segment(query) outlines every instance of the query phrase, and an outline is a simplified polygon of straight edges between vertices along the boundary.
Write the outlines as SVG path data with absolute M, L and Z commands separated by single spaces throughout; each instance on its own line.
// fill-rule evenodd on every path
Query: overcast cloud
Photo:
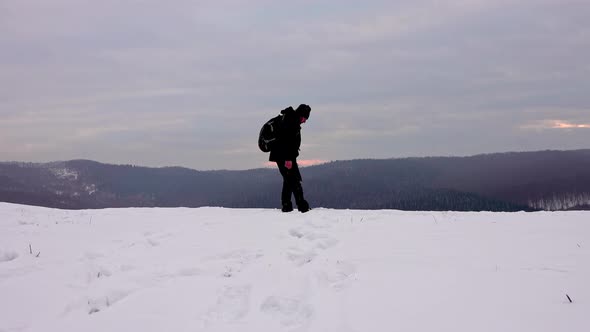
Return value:
M 0 0 L 0 160 L 45 161 L 85 158 L 103 162 L 157 166 L 179 165 L 198 169 L 246 169 L 264 166 L 268 155 L 259 152 L 256 142 L 260 125 L 287 105 L 311 104 L 312 113 L 303 130 L 302 160 L 312 161 L 438 155 L 466 155 L 489 152 L 589 148 L 590 133 L 590 2 L 561 0 L 346 1 L 194 0 L 100 0 Z

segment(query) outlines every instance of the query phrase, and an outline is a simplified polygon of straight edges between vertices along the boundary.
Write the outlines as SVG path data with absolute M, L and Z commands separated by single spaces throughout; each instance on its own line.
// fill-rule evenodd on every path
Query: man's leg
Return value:
M 291 168 L 290 177 L 291 184 L 290 185 L 292 191 L 294 195 L 298 210 L 301 212 L 306 212 L 310 210 L 309 204 L 304 198 L 303 190 L 301 184 L 302 178 L 296 161 L 293 161 L 293 167 Z
M 281 198 L 282 210 L 284 212 L 289 212 L 293 211 L 292 201 L 291 203 L 292 190 L 290 185 L 288 181 L 284 180 L 283 183 Z
M 292 192 L 293 192 L 289 175 L 289 170 L 285 166 L 283 161 L 277 161 L 277 165 L 281 174 L 283 178 L 283 183 L 281 196 L 282 212 L 291 212 L 293 209 L 291 200 Z

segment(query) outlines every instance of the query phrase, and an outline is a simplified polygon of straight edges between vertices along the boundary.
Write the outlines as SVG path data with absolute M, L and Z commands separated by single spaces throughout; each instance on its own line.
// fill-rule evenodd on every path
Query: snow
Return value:
M 66 168 L 58 168 L 54 167 L 49 169 L 56 177 L 60 179 L 77 180 L 79 176 L 78 172 L 75 170 L 70 169 Z
M 116 209 L 67 211 L 0 203 L 0 331 L 220 331 L 336 331 L 347 332 L 386 331 L 554 331 L 590 331 L 590 212 L 482 213 L 377 211 L 315 209 L 305 214 L 265 209 L 182 208 L 168 209 Z
M 88 195 L 91 195 L 98 191 L 96 187 L 96 185 L 92 184 L 90 185 L 85 185 L 84 188 Z

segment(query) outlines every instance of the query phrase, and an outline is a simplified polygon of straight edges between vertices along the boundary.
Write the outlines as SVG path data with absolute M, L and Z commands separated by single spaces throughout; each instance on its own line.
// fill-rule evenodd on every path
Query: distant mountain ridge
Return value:
M 590 209 L 590 150 L 568 151 L 545 151 L 486 154 L 467 157 L 431 157 L 394 159 L 337 161 L 315 166 L 307 167 L 302 170 L 306 195 L 312 206 L 332 208 L 424 210 L 489 211 L 548 210 Z M 274 208 L 280 205 L 281 178 L 275 169 L 258 169 L 239 171 L 200 171 L 179 167 L 152 168 L 129 165 L 112 165 L 86 160 L 73 160 L 61 162 L 40 163 L 0 162 L 0 201 L 60 208 L 77 209 L 116 207 L 185 207 L 215 206 L 245 208 Z

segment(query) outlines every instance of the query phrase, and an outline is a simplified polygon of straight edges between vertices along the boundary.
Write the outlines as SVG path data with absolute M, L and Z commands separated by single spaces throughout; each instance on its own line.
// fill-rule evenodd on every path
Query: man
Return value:
M 281 199 L 283 212 L 289 212 L 293 211 L 291 196 L 294 196 L 298 211 L 303 213 L 310 210 L 309 204 L 304 198 L 303 191 L 301 183 L 302 179 L 299 170 L 296 158 L 298 158 L 301 141 L 301 124 L 305 123 L 309 117 L 311 109 L 309 105 L 301 104 L 295 111 L 291 106 L 281 111 L 283 117 L 276 144 L 271 148 L 269 160 L 276 162 L 283 179 L 283 183 Z

